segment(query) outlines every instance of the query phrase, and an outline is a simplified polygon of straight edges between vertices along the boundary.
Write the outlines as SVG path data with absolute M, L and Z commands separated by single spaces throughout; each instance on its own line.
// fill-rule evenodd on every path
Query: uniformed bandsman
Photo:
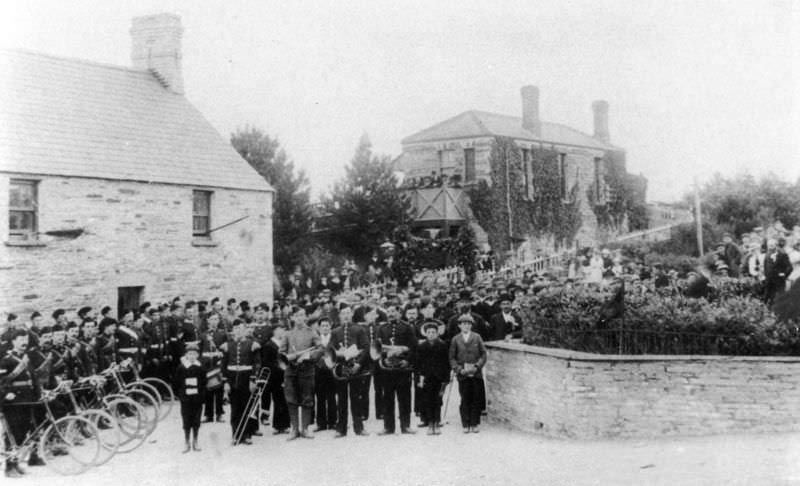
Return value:
M 337 420 L 336 424 L 337 438 L 346 436 L 348 428 L 348 407 L 351 412 L 354 434 L 362 436 L 369 435 L 364 429 L 359 400 L 363 387 L 364 377 L 362 371 L 368 366 L 369 352 L 369 340 L 363 327 L 352 323 L 353 309 L 348 304 L 341 304 L 339 311 L 340 326 L 332 331 L 328 349 L 337 365 L 348 367 L 350 376 L 346 379 L 340 379 L 335 382 L 337 401 Z
M 399 306 L 394 302 L 390 302 L 387 306 L 386 310 L 388 322 L 379 329 L 378 338 L 382 348 L 382 359 L 385 366 L 381 366 L 384 379 L 384 429 L 379 435 L 395 434 L 395 397 L 399 410 L 399 417 L 401 433 L 406 434 L 416 433 L 410 427 L 411 401 L 411 372 L 414 354 L 418 341 L 416 334 L 410 325 L 401 320 Z
M 233 322 L 233 337 L 221 346 L 223 354 L 221 366 L 225 379 L 225 390 L 229 397 L 231 408 L 231 421 L 232 433 L 235 433 L 240 421 L 248 418 L 243 416 L 245 412 L 245 408 L 251 393 L 256 389 L 255 378 L 261 366 L 259 348 L 259 344 L 246 336 L 246 328 L 244 322 L 238 319 Z M 253 424 L 248 423 L 244 428 L 241 442 L 248 445 L 252 444 L 251 437 L 254 430 Z

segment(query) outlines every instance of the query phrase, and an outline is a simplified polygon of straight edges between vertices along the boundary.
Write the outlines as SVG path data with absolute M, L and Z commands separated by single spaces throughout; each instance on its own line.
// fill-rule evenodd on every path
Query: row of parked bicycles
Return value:
M 161 379 L 140 376 L 136 365 L 130 359 L 111 366 L 99 374 L 76 381 L 61 381 L 55 389 L 45 391 L 38 402 L 30 404 L 36 409 L 37 425 L 27 435 L 22 444 L 16 444 L 4 416 L 0 413 L 0 422 L 5 440 L 12 446 L 2 453 L 9 459 L 24 463 L 35 450 L 47 466 L 59 474 L 70 475 L 79 474 L 92 467 L 105 464 L 117 454 L 128 453 L 140 447 L 154 431 L 159 421 L 169 416 L 175 401 L 171 386 Z

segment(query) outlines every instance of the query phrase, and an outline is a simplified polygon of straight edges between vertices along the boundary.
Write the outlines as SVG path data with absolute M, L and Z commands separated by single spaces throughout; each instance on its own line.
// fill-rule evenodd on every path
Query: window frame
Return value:
M 477 181 L 476 151 L 474 147 L 463 148 L 464 160 L 464 182 L 468 184 Z M 468 154 L 471 154 L 471 165 L 469 162 L 470 157 L 468 157 Z
M 33 241 L 38 240 L 39 214 L 39 180 L 31 179 L 24 179 L 10 178 L 9 183 L 8 216 L 8 239 L 11 241 Z M 31 187 L 32 197 L 32 207 L 18 206 L 13 206 L 11 202 L 11 196 L 12 188 L 14 185 Z M 30 229 L 20 230 L 11 229 L 11 214 L 14 212 L 31 214 L 32 226 Z
M 558 156 L 559 183 L 560 194 L 562 201 L 566 202 L 570 202 L 568 197 L 566 176 L 567 176 L 566 170 L 567 168 L 566 160 L 567 154 L 565 153 L 559 153 Z
M 213 195 L 213 191 L 201 189 L 193 189 L 192 194 L 192 237 L 196 239 L 210 239 L 211 219 Z M 205 197 L 206 213 L 198 212 L 197 210 L 196 197 L 202 193 Z M 204 232 L 198 232 L 196 229 L 195 222 L 197 218 L 205 218 L 206 227 Z

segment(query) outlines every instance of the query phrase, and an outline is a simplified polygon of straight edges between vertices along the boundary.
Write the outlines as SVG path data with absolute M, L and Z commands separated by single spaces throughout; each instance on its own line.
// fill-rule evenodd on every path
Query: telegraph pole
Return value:
M 701 203 L 699 192 L 699 187 L 697 182 L 697 178 L 695 176 L 694 185 L 694 193 L 695 213 L 696 227 L 698 250 L 699 255 L 701 258 L 704 256 L 703 241 L 702 220 Z

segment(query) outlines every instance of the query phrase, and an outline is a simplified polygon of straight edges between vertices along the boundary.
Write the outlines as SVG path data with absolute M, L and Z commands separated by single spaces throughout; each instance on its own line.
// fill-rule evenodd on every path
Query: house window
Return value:
M 193 237 L 209 237 L 210 221 L 211 191 L 193 190 Z
M 37 235 L 38 223 L 37 181 L 11 179 L 9 191 L 9 233 L 10 239 L 21 240 L 27 240 L 36 239 Z
M 475 148 L 468 148 L 464 149 L 465 171 L 465 183 L 474 182 L 476 178 L 475 159 Z
M 522 160 L 524 173 L 525 191 L 526 199 L 533 201 L 535 196 L 535 191 L 533 173 L 533 162 L 531 156 L 531 150 L 523 148 L 522 151 Z
M 605 204 L 606 200 L 604 175 L 603 166 L 603 160 L 600 158 L 594 158 L 594 186 L 596 197 L 596 204 Z
M 560 195 L 562 200 L 567 200 L 567 192 L 566 169 L 566 154 L 560 153 L 558 156 L 559 183 L 560 187 Z

